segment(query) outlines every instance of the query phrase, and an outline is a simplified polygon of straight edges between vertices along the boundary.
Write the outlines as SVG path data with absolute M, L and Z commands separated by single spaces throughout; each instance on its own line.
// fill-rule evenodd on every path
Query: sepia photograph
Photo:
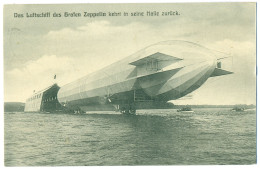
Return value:
M 57 166 L 135 166 L 198 165 L 257 165 L 256 62 L 256 2 L 219 2 L 195 3 L 115 3 L 55 4 L 3 4 L 3 39 L 4 129 L 4 165 L 8 167 Z

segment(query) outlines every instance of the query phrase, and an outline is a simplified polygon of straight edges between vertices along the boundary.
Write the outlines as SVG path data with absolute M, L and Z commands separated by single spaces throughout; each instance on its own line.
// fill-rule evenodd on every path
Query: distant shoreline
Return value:
M 150 108 L 149 107 L 141 108 L 141 107 L 138 109 L 179 109 L 185 106 L 188 106 L 192 108 L 228 108 L 241 107 L 247 109 L 256 108 L 256 105 L 251 104 L 249 105 L 245 104 L 227 105 L 188 105 L 190 104 L 184 105 L 176 105 L 169 103 L 170 104 L 154 106 Z M 19 102 L 4 102 L 4 112 L 23 112 L 24 110 L 25 103 Z

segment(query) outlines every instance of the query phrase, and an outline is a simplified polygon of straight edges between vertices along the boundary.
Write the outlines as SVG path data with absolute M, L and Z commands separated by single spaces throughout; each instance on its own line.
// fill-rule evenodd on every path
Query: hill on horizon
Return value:
M 4 112 L 22 112 L 24 111 L 25 103 L 19 102 L 4 102 Z

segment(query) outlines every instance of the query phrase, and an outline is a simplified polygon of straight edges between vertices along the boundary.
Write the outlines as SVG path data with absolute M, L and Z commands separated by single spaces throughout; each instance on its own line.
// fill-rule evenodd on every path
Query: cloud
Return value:
M 55 55 L 45 55 L 35 61 L 29 61 L 24 68 L 20 69 L 15 69 L 12 71 L 7 72 L 12 75 L 18 74 L 25 73 L 30 76 L 40 75 L 48 71 L 57 70 L 64 70 L 66 66 L 70 63 L 71 59 L 72 58 L 66 57 L 58 57 Z
M 89 44 L 93 44 L 92 39 L 97 40 L 102 40 L 101 43 L 109 41 L 113 42 L 115 40 L 121 40 L 119 41 L 129 40 L 129 37 L 136 36 L 134 35 L 138 34 L 143 31 L 148 31 L 150 27 L 149 26 L 149 25 L 137 22 L 133 22 L 126 25 L 121 26 L 117 25 L 113 25 L 109 22 L 104 20 L 102 21 L 96 21 L 88 23 L 82 26 L 77 27 L 76 29 L 70 28 L 64 28 L 60 30 L 54 31 L 50 31 L 44 36 L 45 40 L 49 41 L 61 42 L 65 43 L 76 42 L 77 46 L 81 42 L 83 41 Z
M 21 99 L 18 100 L 23 101 L 31 94 L 33 90 L 38 90 L 42 89 L 46 87 L 54 82 L 53 79 L 54 74 L 59 74 L 63 75 L 64 72 L 68 72 L 72 70 L 70 70 L 71 64 L 74 60 L 68 57 L 58 57 L 55 55 L 45 55 L 38 59 L 39 60 L 31 61 L 27 62 L 26 66 L 25 67 L 20 69 L 16 68 L 6 72 L 5 77 L 5 82 L 4 80 L 5 86 L 5 99 L 10 99 L 12 100 L 20 98 Z

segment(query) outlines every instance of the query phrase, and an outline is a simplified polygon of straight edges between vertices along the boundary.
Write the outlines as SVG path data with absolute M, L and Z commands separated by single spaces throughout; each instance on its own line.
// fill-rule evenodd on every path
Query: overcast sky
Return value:
M 184 99 L 172 101 L 176 104 L 256 104 L 256 75 L 255 71 L 256 65 L 255 3 L 187 3 L 185 4 L 122 4 L 104 5 L 100 4 L 74 5 L 8 5 L 4 7 L 4 100 L 24 102 L 33 92 L 44 88 L 53 83 L 53 75 L 57 75 L 56 82 L 61 86 L 94 71 L 132 54 L 145 47 L 160 41 L 171 40 L 185 40 L 197 43 L 208 48 L 231 54 L 232 57 L 223 62 L 223 68 L 234 72 L 234 74 L 210 79 L 200 88 Z M 14 18 L 14 13 L 24 14 L 29 13 L 53 12 L 64 14 L 64 12 L 110 12 L 137 12 L 156 11 L 161 12 L 166 11 L 178 11 L 179 16 L 129 17 L 99 17 L 91 18 L 87 17 L 59 18 Z

